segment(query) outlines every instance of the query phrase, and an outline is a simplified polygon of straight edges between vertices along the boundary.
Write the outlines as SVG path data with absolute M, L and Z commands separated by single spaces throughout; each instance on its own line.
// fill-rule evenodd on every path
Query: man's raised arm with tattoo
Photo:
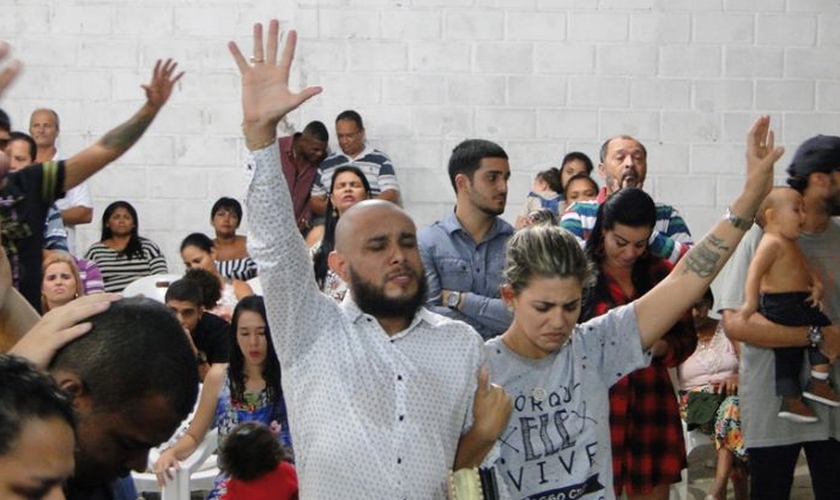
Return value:
M 134 145 L 143 134 L 166 103 L 174 86 L 183 75 L 183 71 L 176 74 L 177 64 L 170 59 L 164 61 L 158 60 L 154 68 L 152 79 L 150 83 L 142 86 L 146 95 L 146 101 L 137 113 L 128 120 L 107 133 L 94 144 L 65 161 L 66 170 L 63 186 L 64 191 L 74 187 L 94 174 L 118 158 Z
M 65 192 L 90 177 L 123 154 L 136 143 L 168 100 L 174 86 L 184 73 L 175 74 L 177 65 L 170 59 L 165 61 L 157 60 L 150 83 L 142 86 L 145 92 L 146 100 L 137 113 L 128 120 L 106 134 L 94 144 L 65 161 L 47 161 L 9 174 L 4 178 L 0 174 L 0 218 L 6 226 L 3 231 L 7 236 L 2 243 L 10 262 L 13 284 L 34 308 L 40 308 L 40 277 L 43 242 L 43 228 L 48 212 L 54 201 L 64 196 Z M 19 71 L 20 65 L 14 62 L 0 73 L 0 93 Z M 0 62 L 8 51 L 8 46 L 0 42 Z M 7 157 L 0 152 L 0 167 L 7 163 Z

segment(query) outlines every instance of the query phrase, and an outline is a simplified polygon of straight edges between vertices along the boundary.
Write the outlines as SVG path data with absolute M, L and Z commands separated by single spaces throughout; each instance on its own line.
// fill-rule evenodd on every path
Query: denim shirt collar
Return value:
M 514 231 L 512 226 L 500 217 L 496 216 L 492 228 L 485 237 L 483 241 L 489 241 L 501 234 L 502 235 L 511 235 Z M 451 235 L 457 231 L 466 232 L 463 228 L 460 222 L 456 217 L 454 207 L 451 212 L 447 213 L 444 218 L 440 221 L 441 226 Z

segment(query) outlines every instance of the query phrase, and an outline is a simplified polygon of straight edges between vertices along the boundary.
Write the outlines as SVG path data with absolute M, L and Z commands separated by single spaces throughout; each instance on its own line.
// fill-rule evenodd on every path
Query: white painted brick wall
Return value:
M 771 112 L 781 142 L 790 149 L 777 170 L 777 180 L 797 143 L 816 133 L 840 134 L 839 2 L 835 0 L 101 0 L 9 0 L 4 3 L 0 31 L 27 69 L 0 105 L 9 112 L 17 127 L 25 129 L 31 109 L 42 105 L 56 108 L 62 117 L 61 151 L 72 155 L 138 109 L 144 95 L 138 86 L 146 81 L 156 58 L 173 56 L 188 73 L 157 121 L 134 149 L 91 181 L 97 220 L 81 231 L 82 247 L 98 238 L 100 212 L 114 199 L 128 199 L 140 210 L 142 232 L 161 244 L 174 271 L 183 268 L 176 250 L 183 235 L 195 229 L 210 233 L 208 208 L 219 195 L 242 195 L 239 83 L 225 44 L 231 38 L 248 47 L 251 23 L 273 16 L 300 30 L 301 40 L 292 79 L 299 84 L 322 84 L 326 91 L 288 118 L 285 131 L 317 118 L 331 126 L 337 112 L 354 107 L 365 117 L 370 142 L 393 156 L 403 185 L 405 206 L 421 226 L 450 210 L 454 199 L 445 166 L 452 148 L 465 137 L 485 137 L 499 142 L 508 150 L 513 168 L 507 218 L 515 217 L 535 172 L 555 164 L 568 150 L 583 150 L 596 160 L 600 143 L 610 134 L 629 133 L 644 139 L 650 153 L 648 190 L 659 200 L 675 202 L 698 237 L 709 227 L 741 184 L 744 132 L 756 115 Z
M 751 43 L 754 39 L 754 16 L 750 14 L 742 14 L 730 12 L 701 12 L 694 15 L 693 39 L 696 43 L 720 45 L 721 43 L 728 44 L 738 44 Z
M 534 49 L 534 60 L 535 72 L 542 74 L 560 73 L 565 74 L 593 74 L 595 67 L 595 46 L 590 44 L 582 45 L 565 42 L 563 43 L 536 43 Z
M 507 33 L 508 40 L 537 40 L 548 41 L 561 40 L 565 39 L 566 29 L 566 17 L 565 13 L 559 12 L 511 12 L 508 14 Z

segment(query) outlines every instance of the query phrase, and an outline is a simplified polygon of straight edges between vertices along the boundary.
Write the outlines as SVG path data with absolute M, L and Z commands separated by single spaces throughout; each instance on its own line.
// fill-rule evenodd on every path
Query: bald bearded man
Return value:
M 348 283 L 350 292 L 341 304 L 319 292 L 306 246 L 297 229 L 276 143 L 277 121 L 321 89 L 309 87 L 298 94 L 288 90 L 288 76 L 297 37 L 290 31 L 281 60 L 277 62 L 278 22 L 271 21 L 266 51 L 262 45 L 262 25 L 254 27 L 254 56 L 250 65 L 233 42 L 230 47 L 242 75 L 245 140 L 250 153 L 247 201 L 249 253 L 259 265 L 272 334 L 283 371 L 283 380 L 302 498 L 445 498 L 445 481 L 448 468 L 479 464 L 508 419 L 511 404 L 500 388 L 489 388 L 485 370 L 476 382 L 482 359 L 482 339 L 469 325 L 440 316 L 421 307 L 425 287 L 414 222 L 397 206 L 383 200 L 360 203 L 343 216 L 337 228 L 336 251 L 328 257 L 331 268 Z

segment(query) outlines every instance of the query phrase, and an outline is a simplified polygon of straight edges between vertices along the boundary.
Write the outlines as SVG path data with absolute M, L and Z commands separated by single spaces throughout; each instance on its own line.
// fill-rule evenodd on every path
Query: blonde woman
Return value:
M 508 331 L 486 343 L 487 363 L 492 382 L 504 387 L 514 405 L 514 412 L 487 462 L 495 466 L 498 481 L 509 498 L 577 498 L 581 500 L 614 499 L 608 389 L 626 374 L 651 362 L 651 348 L 707 289 L 744 234 L 772 183 L 772 166 L 784 150 L 775 147 L 767 116 L 758 119 L 748 137 L 746 185 L 721 221 L 679 261 L 673 271 L 649 291 L 628 304 L 608 310 L 605 314 L 578 325 L 584 289 L 593 281 L 593 268 L 572 234 L 557 227 L 537 226 L 518 231 L 509 239 L 501 296 L 513 310 L 513 319 Z
M 41 311 L 43 315 L 54 308 L 65 304 L 78 297 L 85 295 L 82 280 L 74 257 L 66 252 L 54 251 L 44 260 L 42 266 Z

